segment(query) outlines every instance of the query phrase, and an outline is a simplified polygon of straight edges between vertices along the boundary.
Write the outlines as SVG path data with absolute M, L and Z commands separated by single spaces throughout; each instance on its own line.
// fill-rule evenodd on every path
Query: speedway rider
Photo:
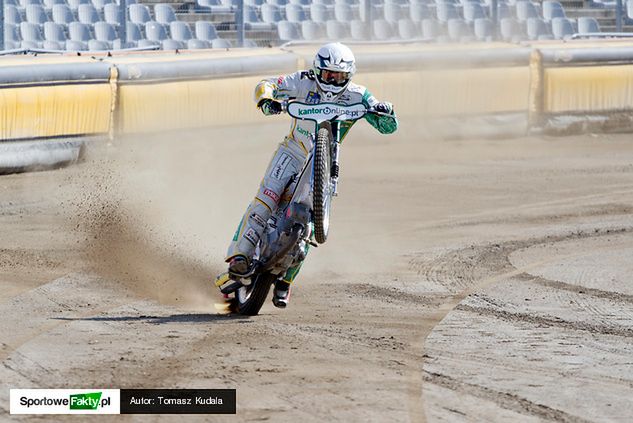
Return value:
M 263 80 L 255 88 L 255 99 L 258 108 L 266 115 L 274 115 L 282 112 L 282 101 L 294 99 L 311 104 L 329 102 L 346 105 L 362 103 L 383 115 L 367 114 L 364 118 L 382 134 L 390 134 L 397 130 L 398 122 L 391 103 L 378 101 L 365 87 L 350 82 L 355 72 L 355 57 L 348 47 L 340 43 L 330 43 L 321 47 L 315 56 L 312 69 Z M 260 238 L 264 233 L 268 220 L 284 199 L 284 192 L 302 168 L 307 156 L 313 145 L 314 125 L 313 121 L 304 121 L 293 119 L 290 128 L 290 132 L 280 144 L 270 163 L 257 193 L 241 220 L 229 247 L 226 260 L 229 264 L 228 272 L 217 277 L 216 284 L 225 293 L 235 291 L 241 284 L 230 278 L 230 274 L 239 277 L 250 272 L 251 261 Z M 301 265 L 288 269 L 286 274 L 275 283 L 273 302 L 275 306 L 282 308 L 287 307 L 290 291 L 290 286 L 297 274 Z M 342 140 L 355 121 L 346 121 L 341 124 L 341 140 Z

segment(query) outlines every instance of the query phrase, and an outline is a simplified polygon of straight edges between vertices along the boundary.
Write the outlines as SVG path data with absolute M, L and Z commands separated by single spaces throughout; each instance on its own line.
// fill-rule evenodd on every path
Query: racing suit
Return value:
M 313 121 L 304 121 L 293 118 L 290 127 L 290 132 L 280 144 L 269 165 L 255 197 L 242 218 L 235 233 L 227 253 L 227 262 L 237 255 L 243 255 L 250 260 L 254 254 L 255 248 L 266 227 L 268 220 L 281 202 L 290 200 L 283 197 L 285 192 L 292 192 L 288 188 L 302 168 L 308 154 L 312 150 L 315 126 Z M 267 100 L 281 101 L 294 99 L 311 104 L 318 104 L 324 100 L 319 90 L 312 71 L 301 71 L 290 74 L 263 80 L 255 88 L 255 100 L 259 107 Z M 361 103 L 372 108 L 380 102 L 364 87 L 350 82 L 345 90 L 336 96 L 333 102 L 345 105 Z M 365 115 L 365 119 L 381 133 L 388 134 L 397 130 L 398 122 L 390 104 L 389 107 L 391 115 Z M 299 270 L 300 265 L 288 270 L 283 279 L 288 284 L 292 283 Z M 355 121 L 344 121 L 340 126 L 342 140 Z

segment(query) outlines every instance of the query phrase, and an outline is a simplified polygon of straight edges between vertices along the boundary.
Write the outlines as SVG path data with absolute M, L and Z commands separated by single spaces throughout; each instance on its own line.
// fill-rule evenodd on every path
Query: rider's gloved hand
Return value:
M 391 115 L 394 114 L 394 109 L 392 104 L 388 102 L 381 102 L 375 105 L 374 109 L 378 112 L 383 113 Z
M 278 114 L 282 112 L 282 107 L 281 103 L 271 99 L 262 99 L 258 104 L 258 106 L 264 115 L 273 115 Z

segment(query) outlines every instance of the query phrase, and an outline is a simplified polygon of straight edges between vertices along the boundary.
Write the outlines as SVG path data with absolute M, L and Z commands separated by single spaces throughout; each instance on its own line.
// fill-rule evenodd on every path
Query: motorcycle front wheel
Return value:
M 331 172 L 330 168 L 331 160 L 330 155 L 331 133 L 326 127 L 319 129 L 317 135 L 314 150 L 314 167 L 313 190 L 313 201 L 314 223 L 315 239 L 320 244 L 325 243 L 328 235 L 331 200 Z
M 267 298 L 271 286 L 277 277 L 267 272 L 252 276 L 252 281 L 250 285 L 239 288 L 235 293 L 234 304 L 234 308 L 236 312 L 242 315 L 254 316 L 258 314 L 260 310 Z

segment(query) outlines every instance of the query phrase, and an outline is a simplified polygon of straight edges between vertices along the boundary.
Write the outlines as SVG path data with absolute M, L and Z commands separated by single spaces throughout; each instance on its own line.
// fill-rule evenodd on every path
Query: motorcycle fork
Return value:
M 339 153 L 340 139 L 339 122 L 332 122 L 326 121 L 319 124 L 319 129 L 325 127 L 327 128 L 330 133 L 331 142 L 330 144 L 331 170 L 332 196 L 337 196 L 338 192 L 339 162 Z

